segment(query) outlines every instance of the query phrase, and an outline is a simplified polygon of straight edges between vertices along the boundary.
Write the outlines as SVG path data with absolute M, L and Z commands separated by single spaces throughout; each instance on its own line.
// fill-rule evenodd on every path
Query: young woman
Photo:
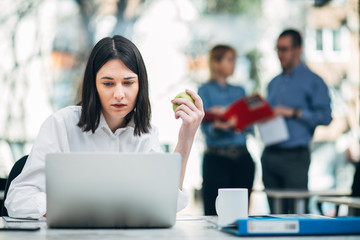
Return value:
M 141 54 L 135 45 L 127 39 L 119 36 L 105 38 L 99 41 L 92 50 L 86 67 L 82 85 L 82 97 L 79 105 L 67 107 L 56 112 L 44 122 L 27 161 L 21 174 L 12 181 L 5 203 L 9 216 L 20 218 L 39 218 L 46 215 L 45 169 L 45 155 L 49 153 L 61 152 L 161 152 L 157 128 L 150 124 L 150 116 L 151 112 L 148 89 L 148 82 L 146 70 Z M 172 99 L 172 103 L 180 104 L 175 113 L 175 119 L 182 118 L 182 124 L 179 131 L 178 140 L 175 151 L 182 155 L 182 165 L 179 189 L 178 211 L 187 206 L 188 196 L 182 189 L 183 182 L 188 158 L 195 135 L 204 115 L 201 97 L 192 91 L 185 90 L 194 99 L 195 103 L 182 98 Z
M 202 190 L 203 194 L 204 208 L 205 215 L 216 215 L 215 206 L 215 202 L 218 192 L 218 188 L 247 188 L 250 197 L 253 184 L 255 165 L 246 147 L 246 139 L 245 132 L 235 132 L 234 128 L 236 123 L 235 119 L 231 119 L 227 121 L 216 120 L 213 122 L 202 122 L 201 127 L 206 139 L 207 148 L 203 160 L 203 186 Z M 242 87 L 230 85 L 227 81 L 228 77 L 233 74 L 235 66 L 236 52 L 232 47 L 224 45 L 218 45 L 211 49 L 209 60 L 211 77 L 210 81 L 201 86 L 198 92 L 203 101 L 205 111 L 215 115 L 221 116 L 229 105 L 238 99 L 245 96 L 245 92 Z

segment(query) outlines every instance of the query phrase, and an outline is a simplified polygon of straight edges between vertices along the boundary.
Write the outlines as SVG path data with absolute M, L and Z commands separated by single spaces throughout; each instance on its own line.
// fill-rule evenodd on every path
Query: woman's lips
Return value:
M 110 106 L 117 108 L 121 108 L 126 106 L 126 104 L 113 104 Z

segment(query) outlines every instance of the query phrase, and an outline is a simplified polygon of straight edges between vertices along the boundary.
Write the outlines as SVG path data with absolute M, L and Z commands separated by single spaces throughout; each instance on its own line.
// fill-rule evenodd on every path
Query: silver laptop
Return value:
M 170 227 L 174 225 L 176 218 L 178 190 L 181 166 L 181 155 L 176 153 L 172 154 L 160 153 L 58 153 L 46 155 L 47 221 L 48 227 L 53 228 L 137 228 L 160 227 Z

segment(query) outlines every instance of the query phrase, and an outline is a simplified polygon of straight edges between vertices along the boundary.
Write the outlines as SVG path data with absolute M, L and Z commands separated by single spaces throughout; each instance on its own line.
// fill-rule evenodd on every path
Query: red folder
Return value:
M 211 122 L 217 119 L 223 120 L 225 121 L 233 117 L 237 118 L 236 130 L 243 130 L 253 124 L 260 121 L 270 118 L 272 118 L 274 114 L 271 107 L 267 101 L 262 97 L 258 93 L 253 95 L 247 96 L 239 99 L 229 106 L 225 113 L 220 116 L 218 116 L 209 112 L 205 112 L 204 122 Z

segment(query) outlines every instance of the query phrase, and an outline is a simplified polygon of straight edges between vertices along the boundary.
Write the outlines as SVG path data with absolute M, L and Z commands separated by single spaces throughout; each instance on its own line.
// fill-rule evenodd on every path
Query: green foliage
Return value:
M 259 71 L 260 65 L 260 61 L 262 56 L 261 52 L 257 49 L 253 49 L 246 54 L 246 58 L 250 61 L 250 65 L 249 76 L 252 81 L 254 81 L 255 85 L 254 88 L 254 92 L 256 92 L 260 90 L 260 78 L 259 74 L 260 70 Z
M 260 14 L 261 10 L 261 0 L 205 0 L 206 2 L 206 6 L 205 13 L 212 14 L 253 14 L 257 15 Z

